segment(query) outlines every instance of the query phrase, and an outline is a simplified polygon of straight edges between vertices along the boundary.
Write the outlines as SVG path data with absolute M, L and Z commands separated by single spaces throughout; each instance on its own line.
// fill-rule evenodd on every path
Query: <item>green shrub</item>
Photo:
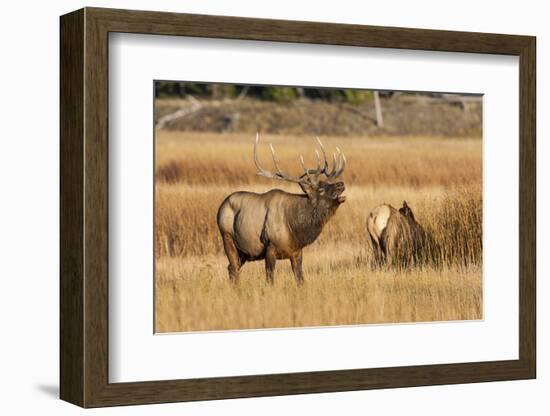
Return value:
M 267 87 L 263 89 L 262 98 L 269 101 L 273 101 L 279 103 L 287 103 L 296 99 L 297 95 L 295 88 L 291 87 Z

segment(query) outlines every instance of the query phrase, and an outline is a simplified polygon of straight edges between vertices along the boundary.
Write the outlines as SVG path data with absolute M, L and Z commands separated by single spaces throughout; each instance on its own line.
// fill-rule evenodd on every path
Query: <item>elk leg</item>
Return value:
M 228 268 L 229 278 L 231 282 L 236 283 L 238 280 L 240 269 L 242 264 L 240 255 L 232 237 L 228 234 L 224 234 L 222 238 L 223 238 L 224 249 L 229 262 Z
M 370 237 L 374 254 L 374 262 L 377 267 L 381 266 L 383 263 L 383 253 L 379 243 L 377 239 L 375 239 L 371 234 Z
M 270 247 L 268 247 L 266 251 L 265 260 L 265 265 L 267 282 L 270 284 L 274 284 L 274 274 L 276 262 L 276 253 L 274 249 Z
M 290 259 L 292 270 L 294 274 L 296 282 L 299 286 L 303 284 L 304 283 L 304 279 L 302 269 L 302 251 L 301 251 L 296 254 L 290 257 Z
M 381 239 L 379 242 L 379 247 L 380 257 L 381 261 L 387 265 L 388 263 L 388 248 L 384 240 Z

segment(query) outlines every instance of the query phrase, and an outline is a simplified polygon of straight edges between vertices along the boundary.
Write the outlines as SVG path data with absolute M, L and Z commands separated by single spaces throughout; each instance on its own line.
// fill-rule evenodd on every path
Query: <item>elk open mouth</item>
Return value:
M 335 198 L 339 204 L 345 202 L 346 198 L 346 196 L 342 195 L 345 190 L 345 185 L 341 182 L 336 184 L 336 196 Z

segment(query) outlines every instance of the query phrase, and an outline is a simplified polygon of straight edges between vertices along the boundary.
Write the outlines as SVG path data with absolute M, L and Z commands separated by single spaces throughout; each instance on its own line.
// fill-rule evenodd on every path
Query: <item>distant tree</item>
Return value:
M 362 104 L 367 101 L 372 100 L 373 96 L 373 91 L 363 90 L 351 89 L 343 90 L 344 100 L 348 103 L 354 105 L 358 105 Z
M 296 100 L 297 96 L 295 88 L 289 87 L 265 87 L 262 94 L 262 98 L 267 100 L 276 102 L 281 103 L 287 103 Z

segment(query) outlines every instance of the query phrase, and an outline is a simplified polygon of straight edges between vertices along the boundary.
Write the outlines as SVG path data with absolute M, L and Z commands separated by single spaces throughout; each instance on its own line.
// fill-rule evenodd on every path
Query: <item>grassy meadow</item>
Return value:
M 339 145 L 348 161 L 343 177 L 347 199 L 326 226 L 317 241 L 304 249 L 304 271 L 306 282 L 302 288 L 296 286 L 288 261 L 278 261 L 274 287 L 266 284 L 263 261 L 244 264 L 238 286 L 230 285 L 227 273 L 227 263 L 216 222 L 217 209 L 226 196 L 238 190 L 261 192 L 276 188 L 298 193 L 299 186 L 256 176 L 252 156 L 253 134 L 221 134 L 156 130 L 155 278 L 156 332 L 170 332 L 430 321 L 482 319 L 482 145 L 480 139 L 421 138 L 321 137 L 329 152 Z M 403 200 L 408 202 L 418 220 L 440 244 L 441 263 L 399 271 L 374 266 L 365 219 L 372 209 L 383 202 L 400 208 Z M 296 174 L 300 173 L 299 155 L 303 154 L 307 164 L 314 165 L 315 139 L 309 136 L 261 135 L 259 154 L 263 167 L 272 168 L 268 143 L 273 142 L 283 171 Z

